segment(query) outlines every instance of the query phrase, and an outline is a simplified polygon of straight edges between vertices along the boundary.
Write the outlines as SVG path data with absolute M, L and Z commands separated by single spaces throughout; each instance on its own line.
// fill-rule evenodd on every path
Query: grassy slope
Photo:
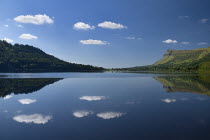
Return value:
M 208 48 L 203 48 L 191 50 L 169 50 L 165 53 L 163 58 L 152 65 L 147 66 L 143 66 L 130 68 L 122 69 L 122 70 L 141 71 L 199 71 L 210 71 L 210 47 Z
M 203 58 L 209 54 L 210 54 L 210 46 L 209 48 L 205 48 L 192 50 L 169 50 L 165 53 L 163 58 L 154 64 L 153 65 L 155 66 L 163 64 L 171 64 L 178 65 L 188 63 L 193 63 L 198 62 Z

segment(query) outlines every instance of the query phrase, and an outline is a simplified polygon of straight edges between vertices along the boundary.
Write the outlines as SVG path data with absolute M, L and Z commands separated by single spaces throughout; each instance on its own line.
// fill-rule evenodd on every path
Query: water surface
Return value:
M 203 75 L 181 74 L 177 75 L 171 74 L 115 73 L 43 73 L 31 74 L 0 74 L 3 75 L 0 79 L 0 119 L 1 139 L 6 140 L 16 139 L 45 140 L 67 140 L 71 139 L 78 140 L 82 140 L 86 139 L 91 140 L 163 140 L 184 140 L 188 139 L 193 140 L 206 140 L 210 139 L 210 97 L 210 77 Z

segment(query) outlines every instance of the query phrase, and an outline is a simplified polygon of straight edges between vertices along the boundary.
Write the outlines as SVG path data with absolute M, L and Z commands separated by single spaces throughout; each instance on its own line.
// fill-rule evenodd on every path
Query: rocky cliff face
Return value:
M 162 56 L 169 56 L 173 55 L 173 51 L 175 50 L 167 50 L 167 52 Z

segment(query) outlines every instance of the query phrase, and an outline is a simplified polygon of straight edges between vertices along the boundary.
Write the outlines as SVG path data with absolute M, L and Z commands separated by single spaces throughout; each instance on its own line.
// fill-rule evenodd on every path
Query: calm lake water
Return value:
M 0 74 L 0 120 L 1 140 L 90 140 L 210 140 L 210 77 L 205 75 L 181 74 L 154 74 L 132 73 L 53 73 L 31 74 L 11 74 Z

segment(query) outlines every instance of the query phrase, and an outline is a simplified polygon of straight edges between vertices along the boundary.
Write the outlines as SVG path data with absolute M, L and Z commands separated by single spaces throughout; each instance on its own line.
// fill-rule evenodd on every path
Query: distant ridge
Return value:
M 89 65 L 78 64 L 66 62 L 46 53 L 39 49 L 29 45 L 15 44 L 13 45 L 4 41 L 0 41 L 0 72 L 76 72 L 81 71 L 79 72 L 86 71 L 100 71 L 105 70 L 101 67 L 96 67 Z
M 191 50 L 169 50 L 164 54 L 163 58 L 158 61 L 152 65 L 146 66 L 142 66 L 130 68 L 126 68 L 122 70 L 141 71 L 199 71 L 210 71 L 210 47 L 206 48 L 202 48 Z

